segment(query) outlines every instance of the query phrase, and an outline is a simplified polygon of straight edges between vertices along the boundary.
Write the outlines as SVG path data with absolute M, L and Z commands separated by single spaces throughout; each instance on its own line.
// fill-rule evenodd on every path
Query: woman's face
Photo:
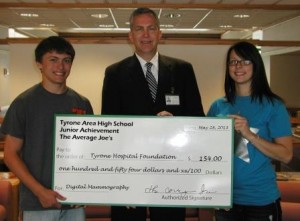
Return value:
M 247 85 L 250 87 L 252 79 L 253 73 L 253 65 L 251 61 L 247 60 L 244 59 L 238 56 L 234 50 L 232 50 L 230 54 L 229 64 L 229 72 L 230 76 L 234 81 L 236 84 L 237 85 Z

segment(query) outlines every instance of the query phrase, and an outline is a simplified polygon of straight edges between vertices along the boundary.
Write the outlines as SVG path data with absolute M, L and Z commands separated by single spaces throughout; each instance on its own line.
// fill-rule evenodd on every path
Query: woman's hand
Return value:
M 291 136 L 278 137 L 271 141 L 266 140 L 260 137 L 256 134 L 251 131 L 246 118 L 239 115 L 229 115 L 227 116 L 233 119 L 234 119 L 234 126 L 235 130 L 239 133 L 246 139 L 255 147 L 267 156 L 273 159 L 280 161 L 284 163 L 288 163 L 292 158 L 293 154 L 293 147 L 292 140 Z
M 256 135 L 252 132 L 251 131 L 246 118 L 239 115 L 229 115 L 227 116 L 233 119 L 234 119 L 234 129 L 239 133 L 245 138 L 249 140 L 252 137 Z

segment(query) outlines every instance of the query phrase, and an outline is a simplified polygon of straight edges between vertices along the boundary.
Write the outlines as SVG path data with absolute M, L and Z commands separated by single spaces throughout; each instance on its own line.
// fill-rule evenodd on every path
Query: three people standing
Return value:
M 215 101 L 208 110 L 208 116 L 232 117 L 234 122 L 237 150 L 234 159 L 234 171 L 233 208 L 229 210 L 216 210 L 216 221 L 256 220 L 263 221 L 281 221 L 280 194 L 276 184 L 276 176 L 271 163 L 272 158 L 286 163 L 292 158 L 292 148 L 291 131 L 288 114 L 281 98 L 272 92 L 268 84 L 262 58 L 254 45 L 246 42 L 240 42 L 229 48 L 226 59 L 225 96 Z M 66 80 L 69 75 L 75 54 L 73 47 L 61 37 L 51 37 L 42 41 L 36 49 L 36 62 L 42 74 L 42 82 L 23 93 L 11 104 L 1 128 L 2 132 L 6 134 L 5 161 L 8 166 L 22 181 L 20 200 L 21 209 L 24 213 L 23 220 L 46 220 L 42 217 L 61 216 L 64 211 L 67 220 L 84 220 L 83 208 L 74 209 L 69 206 L 64 207 L 57 201 L 65 198 L 51 189 L 51 185 L 53 117 L 55 113 L 74 113 L 77 109 L 82 113 L 93 114 L 92 108 L 88 100 L 66 86 Z M 159 21 L 154 11 L 147 8 L 138 8 L 131 14 L 129 38 L 135 48 L 135 54 L 106 68 L 102 96 L 102 115 L 124 115 L 191 116 L 204 116 L 200 95 L 192 65 L 185 61 L 158 54 L 158 44 L 162 34 L 159 27 Z M 112 221 L 146 221 L 146 207 L 131 208 L 123 207 L 112 207 Z M 150 221 L 185 221 L 185 208 L 164 208 L 150 207 Z

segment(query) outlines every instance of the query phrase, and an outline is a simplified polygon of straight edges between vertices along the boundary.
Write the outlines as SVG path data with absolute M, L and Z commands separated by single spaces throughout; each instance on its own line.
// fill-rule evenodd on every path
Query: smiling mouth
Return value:
M 57 76 L 64 76 L 65 75 L 64 72 L 55 72 L 54 74 Z
M 151 44 L 153 42 L 149 41 L 141 41 L 142 44 Z
M 235 75 L 238 76 L 244 76 L 245 74 L 246 73 L 239 72 L 235 72 Z

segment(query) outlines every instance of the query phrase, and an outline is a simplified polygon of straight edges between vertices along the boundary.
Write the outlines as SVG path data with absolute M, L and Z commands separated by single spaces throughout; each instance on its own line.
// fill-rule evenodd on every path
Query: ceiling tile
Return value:
M 248 2 L 248 0 L 222 0 L 222 4 L 244 4 Z M 261 0 L 263 1 L 265 0 Z
M 279 1 L 277 0 L 253 0 L 248 4 L 274 4 Z
M 276 4 L 280 5 L 284 4 L 289 5 L 300 5 L 300 0 L 281 0 Z
M 190 31 L 202 29 L 209 29 L 211 33 L 223 33 L 229 30 L 247 31 L 257 29 L 263 29 L 295 17 L 300 16 L 300 0 L 207 0 L 21 0 L 0 0 L 0 6 L 3 3 L 13 3 L 18 4 L 18 7 L 0 7 L 0 27 L 13 28 L 27 30 L 28 34 L 32 28 L 32 36 L 44 36 L 51 32 L 68 32 L 83 31 L 92 33 L 95 32 L 128 32 L 129 27 L 128 22 L 131 13 L 136 4 L 163 4 L 164 6 L 168 4 L 181 4 L 186 7 L 180 9 L 172 8 L 153 8 L 156 13 L 160 16 L 160 23 L 163 30 L 172 33 L 177 33 Z M 108 7 L 110 3 L 117 4 L 123 4 L 118 8 L 82 8 L 79 3 L 104 3 Z M 274 10 L 260 9 L 246 9 L 248 4 L 260 4 L 269 5 L 272 9 L 275 3 L 278 7 Z M 45 3 L 45 8 L 30 8 L 20 7 L 20 2 L 29 3 Z M 280 10 L 280 4 L 295 4 L 296 9 Z M 20 13 L 34 13 L 39 14 L 39 17 L 21 17 Z M 250 14 L 249 18 L 242 19 L 234 18 L 234 14 Z M 211 8 L 207 9 L 193 8 L 197 4 L 209 4 Z M 108 14 L 106 18 L 99 19 L 91 16 L 91 14 L 100 14 Z M 41 26 L 41 24 L 52 24 L 56 27 L 46 29 Z M 234 9 L 221 9 L 222 5 L 231 4 Z M 57 3 L 64 3 L 75 4 L 68 8 Z M 227 28 L 219 27 L 222 25 L 231 25 L 231 28 Z M 56 3 L 58 7 L 46 7 L 51 6 Z M 212 8 L 214 4 L 216 9 Z M 36 29 L 35 33 L 33 29 Z
M 190 3 L 190 0 L 165 0 L 166 3 L 173 4 L 186 4 Z

